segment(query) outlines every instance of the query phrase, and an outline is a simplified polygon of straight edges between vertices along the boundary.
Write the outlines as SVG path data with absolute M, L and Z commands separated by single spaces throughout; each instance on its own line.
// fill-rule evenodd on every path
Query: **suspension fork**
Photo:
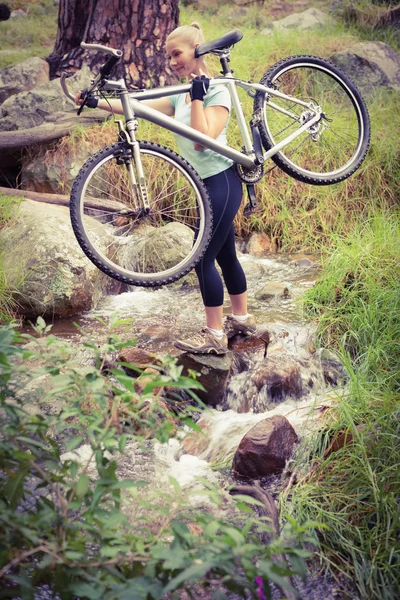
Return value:
M 140 147 L 139 143 L 136 139 L 136 133 L 138 123 L 132 110 L 127 92 L 121 94 L 121 102 L 126 120 L 126 130 L 118 120 L 120 132 L 124 132 L 127 141 L 132 150 L 132 156 L 133 160 L 128 160 L 126 164 L 133 188 L 136 192 L 136 197 L 139 202 L 139 206 L 134 206 L 138 210 L 144 209 L 149 212 L 150 206 L 147 189 L 140 152 Z

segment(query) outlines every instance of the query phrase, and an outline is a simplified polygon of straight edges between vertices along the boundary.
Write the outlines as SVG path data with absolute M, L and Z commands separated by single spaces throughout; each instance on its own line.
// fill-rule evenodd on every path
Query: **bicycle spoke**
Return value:
M 86 234 L 90 242 L 107 261 L 117 269 L 124 269 L 134 274 L 142 275 L 171 271 L 187 260 L 187 256 L 194 255 L 197 251 L 202 233 L 201 221 L 200 198 L 184 168 L 179 168 L 176 163 L 163 153 L 140 151 L 140 157 L 148 200 L 148 209 L 134 210 L 135 206 L 136 192 L 133 188 L 125 165 L 118 165 L 112 154 L 92 170 L 85 184 L 85 199 L 83 205 L 83 220 L 87 219 Z M 184 232 L 176 229 L 176 223 L 187 227 L 187 238 Z M 104 206 L 92 208 L 90 198 L 97 202 L 104 203 Z M 197 238 L 193 241 L 193 231 L 197 231 Z M 116 203 L 122 204 L 127 207 L 119 209 Z M 171 244 L 176 246 L 176 250 L 171 251 Z

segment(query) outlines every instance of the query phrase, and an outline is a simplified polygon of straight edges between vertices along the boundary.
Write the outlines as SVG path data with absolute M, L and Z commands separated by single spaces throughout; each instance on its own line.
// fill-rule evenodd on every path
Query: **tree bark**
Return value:
M 63 70 L 75 71 L 81 68 L 84 61 L 94 72 L 105 62 L 106 56 L 101 52 L 85 52 L 80 46 L 80 42 L 95 43 L 123 50 L 123 57 L 113 71 L 113 78 L 124 78 L 128 86 L 149 87 L 160 86 L 177 81 L 168 66 L 165 50 L 166 37 L 178 24 L 179 11 L 178 0 L 89 0 L 86 4 L 76 0 L 61 0 L 59 6 L 58 31 L 53 54 L 48 57 L 53 77 Z

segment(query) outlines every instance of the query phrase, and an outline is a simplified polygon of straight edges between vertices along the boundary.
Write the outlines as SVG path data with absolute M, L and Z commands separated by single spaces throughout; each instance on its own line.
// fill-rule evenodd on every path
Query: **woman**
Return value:
M 226 320 L 231 332 L 249 334 L 256 330 L 254 316 L 247 314 L 247 287 L 245 275 L 236 255 L 233 221 L 241 203 L 242 187 L 233 170 L 232 161 L 211 150 L 180 136 L 176 136 L 180 153 L 198 172 L 208 190 L 213 210 L 213 230 L 210 243 L 196 270 L 205 309 L 206 327 L 192 337 L 175 341 L 175 346 L 188 352 L 225 354 L 228 348 L 227 336 L 223 328 L 223 283 L 215 265 L 215 260 L 220 267 L 231 301 L 232 313 Z M 223 86 L 209 86 L 209 74 L 203 57 L 195 58 L 195 49 L 206 40 L 197 22 L 190 25 L 178 27 L 167 37 L 166 50 L 171 68 L 181 80 L 185 78 L 192 82 L 190 93 L 149 101 L 146 104 L 217 140 L 226 145 L 226 133 L 231 105 L 230 95 Z M 123 114 L 118 100 L 110 100 L 113 111 Z M 110 111 L 110 104 L 102 98 L 96 106 Z M 81 103 L 79 94 L 75 102 Z

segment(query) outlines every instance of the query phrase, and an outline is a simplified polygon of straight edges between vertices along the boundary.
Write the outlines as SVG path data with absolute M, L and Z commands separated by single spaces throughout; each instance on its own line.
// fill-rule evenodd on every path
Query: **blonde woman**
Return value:
M 242 195 L 242 186 L 232 167 L 232 161 L 215 152 L 177 135 L 177 143 L 181 154 L 198 172 L 208 190 L 213 210 L 213 230 L 210 243 L 196 270 L 205 310 L 206 326 L 193 336 L 175 342 L 176 347 L 187 352 L 225 354 L 228 348 L 227 337 L 223 325 L 223 305 L 224 293 L 222 280 L 216 268 L 215 260 L 220 267 L 230 298 L 232 313 L 227 319 L 227 325 L 236 333 L 248 334 L 255 331 L 255 319 L 247 311 L 247 287 L 245 275 L 236 255 L 233 221 L 241 203 Z M 230 94 L 223 86 L 209 86 L 209 73 L 203 57 L 195 58 L 195 49 L 206 40 L 197 22 L 190 25 L 178 27 L 167 37 L 166 50 L 170 66 L 178 78 L 191 80 L 191 93 L 172 96 L 145 102 L 150 106 L 207 135 L 226 145 L 226 134 L 231 106 Z M 122 114 L 122 108 L 118 99 L 109 101 L 102 99 L 92 104 L 109 111 L 111 106 L 114 112 Z M 75 102 L 81 103 L 79 93 Z

